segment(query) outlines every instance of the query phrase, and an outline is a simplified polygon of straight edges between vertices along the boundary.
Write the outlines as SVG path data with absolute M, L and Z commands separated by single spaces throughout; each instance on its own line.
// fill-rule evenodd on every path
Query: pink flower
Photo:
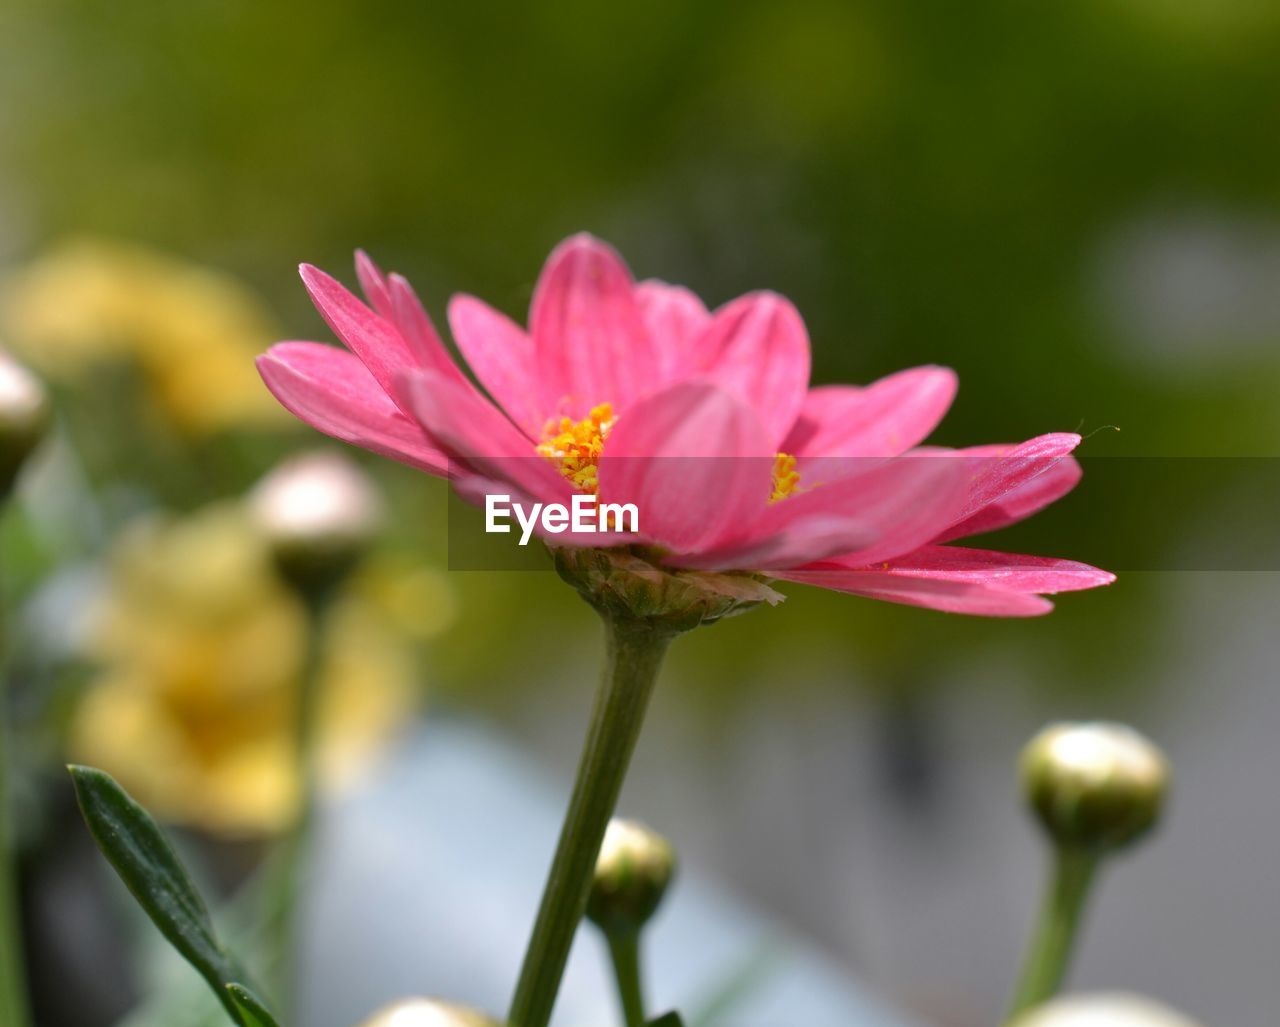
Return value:
M 1097 587 L 1115 580 L 1111 573 L 1068 560 L 1001 553 L 946 544 L 1022 520 L 1067 493 L 1080 478 L 1075 434 L 1053 433 L 1016 445 L 947 450 L 920 445 L 945 414 L 958 388 L 954 372 L 932 365 L 899 372 L 866 386 L 809 386 L 810 350 L 805 325 L 791 302 L 772 292 L 749 293 L 711 312 L 687 289 L 655 281 L 635 282 L 616 251 L 586 234 L 566 240 L 551 254 L 535 289 L 527 331 L 475 297 L 458 294 L 447 306 L 452 336 L 483 393 L 455 363 L 409 284 L 399 275 L 385 275 L 361 252 L 356 267 L 368 306 L 319 269 L 304 264 L 300 272 L 314 303 L 347 350 L 311 342 L 280 342 L 258 360 L 265 383 L 287 409 L 323 433 L 444 477 L 473 502 L 501 492 L 520 502 L 568 503 L 575 492 L 596 492 L 602 502 L 636 503 L 643 537 L 559 534 L 547 538 L 555 545 L 643 544 L 659 548 L 669 567 L 751 572 L 899 603 L 990 616 L 1031 616 L 1051 610 L 1046 594 Z

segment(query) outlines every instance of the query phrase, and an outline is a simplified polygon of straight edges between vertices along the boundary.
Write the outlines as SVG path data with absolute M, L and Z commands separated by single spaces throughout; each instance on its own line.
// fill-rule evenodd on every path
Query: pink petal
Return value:
M 460 294 L 449 300 L 448 317 L 453 336 L 464 358 L 488 393 L 532 440 L 541 438 L 543 426 L 551 411 L 542 409 L 536 383 L 533 345 L 524 331 L 510 319 L 474 297 Z
M 1002 616 L 1026 616 L 1047 612 L 1053 607 L 1039 595 L 1099 587 L 1115 581 L 1114 575 L 1088 565 L 1067 560 L 947 546 L 930 546 L 878 566 L 858 566 L 856 558 L 844 558 L 816 563 L 779 574 L 782 578 L 872 597 L 957 612 Z
M 597 404 L 612 403 L 619 414 L 632 402 L 651 392 L 659 380 L 657 353 L 635 299 L 631 274 L 613 248 L 583 233 L 566 240 L 553 251 L 539 279 L 532 302 L 530 322 L 544 410 L 580 417 Z
M 839 554 L 860 553 L 864 562 L 880 561 L 911 551 L 928 542 L 954 520 L 966 496 L 964 462 L 950 459 L 902 457 L 883 461 L 861 473 L 793 495 L 769 506 L 763 515 L 742 534 L 714 551 L 697 556 L 686 565 L 715 569 L 760 569 L 793 567 Z
M 395 327 L 367 307 L 332 277 L 315 267 L 305 264 L 299 270 L 315 306 L 338 337 L 364 364 L 383 388 L 390 393 L 395 376 L 401 371 L 417 364 L 415 355 Z
M 932 365 L 898 372 L 862 388 L 849 386 L 822 386 L 808 391 L 801 414 L 781 450 L 803 457 L 864 457 L 897 456 L 920 443 L 933 431 L 951 405 L 959 383 L 953 370 Z
M 859 566 L 854 558 L 840 558 L 823 564 L 831 569 L 861 570 L 919 579 L 944 580 L 980 585 L 1004 591 L 1047 594 L 1088 589 L 1110 584 L 1115 580 L 1115 574 L 1078 562 L 1055 558 L 992 551 L 953 546 L 930 545 L 875 567 Z
M 365 251 L 357 249 L 355 262 L 357 277 L 364 295 L 376 313 L 385 319 L 392 320 L 393 310 L 385 276 L 381 270 Z
M 702 301 L 690 290 L 655 280 L 646 280 L 635 287 L 635 298 L 659 356 L 663 381 L 671 381 L 678 375 L 701 369 L 712 355 L 701 352 L 699 347 L 712 318 Z
M 1070 492 L 1081 479 L 1082 469 L 1073 455 L 1053 460 L 1045 470 L 977 511 L 944 533 L 938 540 L 942 542 L 997 530 L 1030 517 Z
M 467 379 L 448 352 L 435 327 L 415 292 L 403 276 L 393 273 L 389 278 L 389 294 L 392 307 L 394 324 L 408 344 L 417 366 L 440 373 L 446 377 L 464 383 Z
M 756 292 L 736 299 L 717 311 L 699 346 L 711 355 L 705 373 L 756 411 L 763 421 L 774 446 L 778 447 L 791 429 L 804 404 L 810 369 L 809 341 L 803 321 L 793 305 L 783 297 L 771 292 Z
M 768 438 L 754 413 L 735 398 L 710 383 L 695 381 L 677 384 L 638 403 L 621 415 L 608 437 L 599 468 L 601 502 L 637 504 L 641 533 L 652 541 L 682 553 L 698 551 L 760 516 L 771 492 L 772 456 Z
M 402 413 L 358 358 L 336 347 L 310 342 L 286 342 L 275 345 L 256 362 L 264 382 L 282 405 L 296 416 L 322 433 L 438 475 L 445 474 L 448 459 L 430 442 L 419 426 Z
M 1081 443 L 1081 436 L 1073 433 L 1050 433 L 1014 446 L 983 446 L 953 451 L 968 464 L 970 477 L 969 495 L 961 516 L 952 528 L 967 522 L 977 514 L 1006 502 L 1017 504 L 1016 496 L 1042 476 L 1052 471 L 1063 462 L 1070 459 L 1069 454 Z M 956 537 L 949 531 L 945 537 Z M 1067 471 L 1067 478 L 1074 472 Z
M 454 460 L 463 465 L 456 473 L 472 471 L 487 477 L 513 484 L 518 489 L 543 501 L 566 502 L 573 489 L 547 459 L 537 455 L 530 440 L 468 382 L 458 382 L 430 370 L 404 372 L 397 381 L 397 394 L 400 402 L 419 422 L 433 441 Z
M 1050 601 L 1038 595 L 1003 591 L 964 582 L 901 577 L 881 572 L 825 570 L 796 570 L 778 574 L 779 578 L 879 600 L 954 613 L 998 617 L 1032 617 L 1049 613 L 1054 606 Z

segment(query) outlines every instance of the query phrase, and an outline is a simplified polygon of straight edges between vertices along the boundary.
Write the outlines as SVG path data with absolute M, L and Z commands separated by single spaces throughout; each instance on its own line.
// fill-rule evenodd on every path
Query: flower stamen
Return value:
M 598 463 L 605 440 L 616 419 L 611 403 L 603 403 L 591 409 L 588 417 L 578 421 L 566 416 L 548 421 L 544 429 L 544 441 L 536 447 L 536 452 L 554 463 L 561 474 L 584 493 L 596 494 L 598 489 Z
M 796 467 L 796 456 L 779 452 L 775 456 L 772 474 L 772 490 L 770 498 L 770 503 L 778 502 L 790 496 L 799 490 L 800 474 Z

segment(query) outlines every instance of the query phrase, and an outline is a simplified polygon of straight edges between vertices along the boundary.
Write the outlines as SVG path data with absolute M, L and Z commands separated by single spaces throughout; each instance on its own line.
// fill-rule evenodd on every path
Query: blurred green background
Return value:
M 793 3 L 308 4 L 202 0 L 167 6 L 63 0 L 9 0 L 0 11 L 0 262 L 18 286 L 70 240 L 135 247 L 231 275 L 261 299 L 243 339 L 330 338 L 293 272 L 305 259 L 348 281 L 355 246 L 409 277 L 438 319 L 451 292 L 472 291 L 522 319 L 541 260 L 560 238 L 585 228 L 617 245 L 637 275 L 687 283 L 713 305 L 758 286 L 780 290 L 798 303 L 814 339 L 814 382 L 864 382 L 915 363 L 945 363 L 960 372 L 961 395 L 934 441 L 962 445 L 1079 429 L 1089 457 L 1275 456 L 1280 438 L 1280 6 L 1260 0 L 1088 0 L 1068 5 L 800 1 Z M 749 703 L 784 721 L 793 705 L 856 703 L 859 721 L 873 722 L 888 794 L 916 794 L 931 773 L 949 774 L 943 692 L 990 675 L 997 710 L 1025 702 L 1042 714 L 1166 710 L 1161 682 L 1199 643 L 1179 599 L 1197 588 L 1175 575 L 1132 572 L 1106 591 L 1064 597 L 1053 616 L 1027 624 L 965 620 L 794 588 L 783 607 L 697 634 L 678 649 L 668 687 L 683 698 L 657 711 L 713 748 L 719 716 Z M 78 471 L 60 470 L 7 531 L 8 589 L 27 600 L 54 569 L 98 560 L 135 516 L 153 510 L 189 512 L 240 493 L 280 457 L 319 438 L 257 413 L 186 433 L 153 409 L 129 368 L 59 387 L 61 427 Z M 502 723 L 555 764 L 561 742 L 547 710 L 576 709 L 597 645 L 591 617 L 551 575 L 475 573 L 440 578 L 450 626 L 430 633 L 428 687 L 434 699 Z M 1091 552 L 1060 552 L 1061 525 L 1102 546 L 1114 524 L 1149 518 L 1172 566 L 1229 501 L 1194 486 L 1162 508 L 1107 509 L 1090 502 L 1088 474 L 1074 496 L 1017 535 L 1019 549 L 1089 559 Z M 816 917 L 782 888 L 764 901 L 826 941 L 906 1003 L 949 1024 L 981 1023 L 993 1001 L 980 966 L 970 994 L 908 987 L 887 956 Z M 386 548 L 399 567 L 443 561 L 444 498 L 439 485 L 398 466 L 368 460 L 396 514 Z M 60 657 L 33 650 L 24 663 L 28 694 L 76 695 Z M 60 714 L 35 699 L 26 706 L 35 764 L 57 752 Z M 1006 761 L 1022 737 L 1011 727 L 976 750 Z M 745 860 L 726 860 L 728 877 L 749 888 L 768 874 Z M 1242 517 L 1263 538 L 1277 511 L 1257 507 Z M 1216 1023 L 1248 1021 L 1250 1004 L 1215 1007 Z M 92 496 L 92 509 L 57 507 L 66 495 Z M 1276 609 L 1266 589 L 1249 614 Z M 1247 673 L 1275 676 L 1272 655 Z M 1216 575 L 1209 593 L 1234 591 Z

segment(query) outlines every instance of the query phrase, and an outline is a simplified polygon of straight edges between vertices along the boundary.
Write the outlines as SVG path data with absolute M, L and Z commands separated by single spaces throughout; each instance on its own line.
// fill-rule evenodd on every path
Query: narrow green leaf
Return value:
M 252 1027 L 225 986 L 248 977 L 218 942 L 208 910 L 174 851 L 154 820 L 106 773 L 91 767 L 69 766 L 80 808 L 95 842 L 149 917 L 174 948 L 203 976 L 237 1024 Z
M 246 1027 L 279 1027 L 274 1017 L 257 995 L 244 985 L 237 983 L 226 984 L 227 991 L 238 1008 L 245 1023 Z
M 648 1027 L 683 1027 L 683 1021 L 677 1012 L 672 1011 L 651 1021 Z

